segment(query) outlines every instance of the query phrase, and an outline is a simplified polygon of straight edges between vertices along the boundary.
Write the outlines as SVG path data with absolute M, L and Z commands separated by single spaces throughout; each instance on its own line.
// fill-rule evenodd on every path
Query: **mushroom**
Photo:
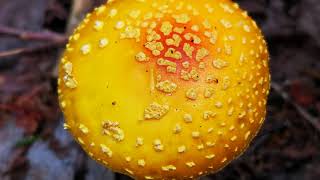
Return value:
M 230 0 L 113 0 L 97 8 L 83 20 L 70 38 L 61 62 L 58 83 L 59 102 L 66 119 L 65 126 L 83 148 L 91 157 L 114 171 L 128 175 L 136 179 L 192 179 L 220 170 L 244 152 L 259 130 L 265 119 L 267 97 L 269 93 L 270 78 L 268 65 L 269 57 L 266 43 L 260 30 L 254 21 L 235 3 Z

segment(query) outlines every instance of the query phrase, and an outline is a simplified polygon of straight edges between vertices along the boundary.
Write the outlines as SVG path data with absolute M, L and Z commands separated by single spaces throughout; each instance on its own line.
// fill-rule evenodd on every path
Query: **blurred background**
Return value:
M 90 159 L 79 147 L 62 127 L 63 120 L 61 112 L 58 107 L 56 88 L 56 67 L 68 35 L 81 19 L 85 13 L 100 4 L 103 0 L 0 0 L 0 180 L 103 180 L 130 180 L 122 175 L 112 173 Z M 212 179 L 217 180 L 247 179 L 272 180 L 315 180 L 320 178 L 320 6 L 320 0 L 236 0 L 258 23 L 266 36 L 271 56 L 272 88 L 268 106 L 268 116 L 263 128 L 244 155 L 234 161 L 219 173 L 202 178 L 204 180 Z

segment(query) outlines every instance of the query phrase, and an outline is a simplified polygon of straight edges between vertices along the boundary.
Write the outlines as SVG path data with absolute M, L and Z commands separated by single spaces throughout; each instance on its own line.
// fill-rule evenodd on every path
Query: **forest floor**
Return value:
M 75 179 L 79 180 L 130 179 L 122 175 L 115 174 L 101 166 L 89 158 L 72 139 L 68 133 L 62 129 L 62 115 L 58 107 L 56 88 L 56 66 L 66 41 L 67 34 L 80 19 L 82 14 L 102 2 L 98 0 L 92 1 L 76 12 L 71 0 L 10 0 L 0 2 L 0 155 L 0 180 L 12 180 L 24 179 L 31 180 L 43 179 L 48 180 L 66 180 Z M 272 88 L 268 103 L 268 116 L 263 128 L 244 155 L 216 174 L 201 178 L 220 180 L 238 179 L 285 180 L 297 180 L 302 179 L 311 180 L 320 178 L 320 25 L 320 0 L 237 0 L 241 7 L 247 10 L 252 17 L 256 20 L 263 31 L 267 40 L 271 57 Z

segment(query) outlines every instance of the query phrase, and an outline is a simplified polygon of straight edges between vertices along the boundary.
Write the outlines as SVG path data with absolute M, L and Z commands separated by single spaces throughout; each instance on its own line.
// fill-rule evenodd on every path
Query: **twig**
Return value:
M 318 119 L 307 112 L 307 110 L 306 110 L 291 99 L 289 95 L 285 92 L 281 86 L 281 85 L 278 84 L 274 82 L 272 82 L 271 85 L 272 89 L 276 91 L 284 100 L 292 105 L 302 117 L 304 117 L 310 124 L 314 126 L 314 128 L 320 132 L 320 124 Z
M 53 32 L 49 31 L 37 32 L 31 32 L 14 28 L 7 27 L 2 25 L 0 25 L 0 34 L 8 35 L 10 36 L 14 36 L 24 40 L 28 40 L 45 41 L 55 42 L 59 43 L 66 42 L 67 40 L 66 36 Z
M 0 52 L 0 58 L 2 58 L 17 55 L 28 53 L 36 52 L 39 51 L 54 47 L 61 46 L 67 43 L 67 37 L 63 35 L 49 31 L 37 32 L 31 32 L 23 30 L 8 27 L 1 25 L 0 26 L 0 34 L 1 34 L 18 37 L 19 38 L 25 40 L 45 41 L 50 42 L 45 44 L 44 44 L 33 47 L 27 47 L 4 51 Z
M 53 43 L 44 44 L 33 47 L 18 48 L 16 49 L 5 51 L 0 52 L 0 58 L 3 58 L 18 55 L 23 54 L 36 52 L 44 50 L 55 47 L 63 46 L 66 42 L 51 42 Z

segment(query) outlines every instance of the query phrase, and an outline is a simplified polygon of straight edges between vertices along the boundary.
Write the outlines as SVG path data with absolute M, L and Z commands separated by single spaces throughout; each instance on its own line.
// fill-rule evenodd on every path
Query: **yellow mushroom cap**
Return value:
M 58 84 L 60 104 L 66 119 L 65 128 L 69 130 L 89 155 L 107 167 L 117 172 L 123 173 L 137 179 L 181 179 L 194 178 L 217 171 L 225 166 L 242 153 L 259 130 L 265 118 L 267 96 L 269 92 L 269 80 L 268 53 L 265 40 L 255 22 L 235 3 L 229 0 L 115 0 L 103 5 L 87 16 L 71 36 L 64 55 L 61 61 Z

